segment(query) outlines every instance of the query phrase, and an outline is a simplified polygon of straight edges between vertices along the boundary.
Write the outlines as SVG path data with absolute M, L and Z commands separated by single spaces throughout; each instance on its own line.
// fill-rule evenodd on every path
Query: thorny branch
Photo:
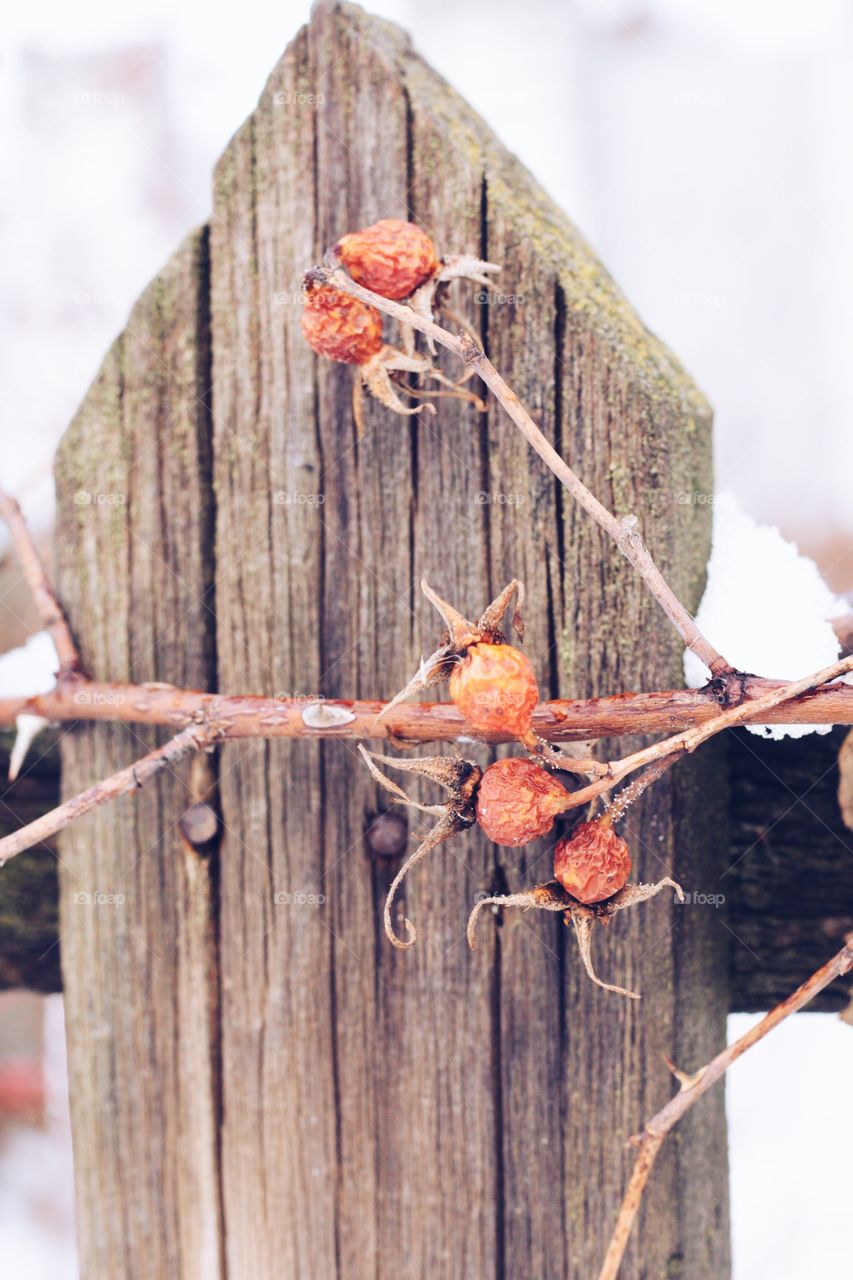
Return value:
M 41 558 L 29 531 L 17 501 L 0 488 L 0 516 L 7 524 L 42 625 L 52 637 L 60 662 L 59 683 L 65 678 L 80 673 L 81 663 L 72 634 L 57 600 Z
M 32 714 L 54 721 L 104 721 L 166 726 L 176 730 L 192 723 L 201 712 L 219 724 L 223 738 L 338 738 L 412 743 L 452 742 L 477 736 L 451 703 L 405 703 L 385 714 L 387 703 L 376 700 L 326 700 L 319 694 L 298 698 L 214 694 L 165 684 L 126 684 L 82 679 L 40 695 L 0 698 L 0 726 L 13 726 L 18 716 Z M 540 737 L 555 743 L 685 730 L 710 722 L 721 710 L 712 686 L 703 688 L 624 693 L 586 699 L 558 699 L 541 703 L 533 714 L 534 729 Z M 764 693 L 784 687 L 784 682 L 744 676 L 738 704 L 746 710 L 745 722 L 853 725 L 853 686 L 832 683 L 758 714 L 755 705 Z M 510 740 L 505 734 L 482 737 L 493 744 Z
M 78 818 L 111 800 L 139 789 L 155 775 L 192 753 L 215 742 L 217 736 L 203 727 L 197 725 L 183 730 L 164 745 L 152 751 L 131 765 L 117 772 L 0 840 L 0 867 L 16 855 L 49 838 Z
M 694 1074 L 689 1076 L 671 1067 L 681 1086 L 680 1091 L 631 1140 L 638 1153 L 603 1265 L 598 1280 L 616 1280 L 629 1236 L 640 1205 L 643 1193 L 658 1152 L 668 1133 L 683 1116 L 724 1074 L 735 1061 L 789 1016 L 801 1009 L 834 980 L 853 970 L 853 935 L 849 935 L 839 952 L 758 1023 Z
M 446 704 L 399 704 L 387 712 L 382 702 L 330 702 L 320 699 L 284 700 L 210 694 L 157 684 L 123 685 L 91 681 L 80 673 L 81 664 L 74 640 L 17 503 L 0 490 L 0 514 L 5 518 L 43 621 L 53 637 L 61 659 L 56 688 L 48 694 L 0 700 L 0 724 L 14 723 L 19 715 L 33 714 L 56 720 L 93 719 L 163 725 L 181 729 L 173 742 L 25 827 L 0 842 L 0 859 L 9 857 L 52 835 L 89 809 L 134 789 L 172 760 L 176 743 L 178 757 L 210 740 L 249 737 L 306 737 L 383 738 L 399 742 L 453 741 L 472 733 L 456 709 Z M 712 683 L 706 690 L 627 695 L 581 702 L 557 701 L 539 706 L 534 724 L 545 740 L 556 741 L 671 728 L 681 717 L 689 728 L 606 766 L 606 774 L 571 794 L 572 808 L 583 805 L 610 790 L 628 774 L 665 757 L 686 754 L 722 729 L 751 720 L 801 720 L 813 723 L 853 723 L 853 687 L 818 688 L 853 668 L 853 656 L 815 674 L 787 684 L 740 677 L 740 703 L 720 713 Z

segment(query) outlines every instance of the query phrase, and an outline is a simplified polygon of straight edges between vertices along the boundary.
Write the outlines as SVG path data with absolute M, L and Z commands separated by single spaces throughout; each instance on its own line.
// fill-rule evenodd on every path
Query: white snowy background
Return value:
M 846 0 L 660 0 L 452 0 L 383 0 L 369 7 L 408 26 L 420 51 L 459 88 L 584 230 L 644 318 L 678 352 L 715 404 L 717 481 L 755 521 L 776 526 L 817 562 L 829 588 L 811 582 L 815 604 L 853 590 L 853 365 L 853 168 L 848 155 L 853 122 L 853 3 Z M 51 525 L 51 452 L 136 296 L 186 233 L 210 212 L 210 171 L 229 136 L 253 107 L 271 67 L 308 12 L 307 3 L 244 0 L 238 8 L 161 0 L 82 0 L 75 6 L 48 1 L 6 9 L 0 77 L 0 107 L 7 126 L 0 226 L 0 283 L 5 304 L 0 321 L 0 473 L 43 536 Z M 853 1066 L 853 1032 L 832 1017 L 802 1014 L 738 1064 L 728 1079 L 736 1280 L 804 1280 L 849 1272 L 849 1154 L 853 1146 L 849 1083 Z M 11 1123 L 0 1127 L 0 1255 L 17 1280 L 71 1280 L 75 1276 L 67 1115 L 63 1100 L 61 1001 L 45 1002 L 47 1120 L 38 1128 Z M 23 1016 L 20 996 L 0 996 L 0 1061 L 17 1046 Z M 791 674 L 816 650 L 789 629 Z M 783 601 L 766 591 L 762 611 Z M 752 1019 L 732 1017 L 732 1036 Z

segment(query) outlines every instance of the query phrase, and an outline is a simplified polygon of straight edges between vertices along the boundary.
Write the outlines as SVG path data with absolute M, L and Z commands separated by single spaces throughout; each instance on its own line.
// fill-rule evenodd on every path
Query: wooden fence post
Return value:
M 400 31 L 344 4 L 320 8 L 289 48 L 217 167 L 210 235 L 192 236 L 138 304 L 63 442 L 58 462 L 60 590 L 92 674 L 295 696 L 389 696 L 411 672 L 437 626 L 415 587 L 423 574 L 460 607 L 473 612 L 512 575 L 528 582 L 528 650 L 551 696 L 670 685 L 680 678 L 680 647 L 629 568 L 580 515 L 501 415 L 443 401 L 436 419 L 403 420 L 371 405 L 361 440 L 350 415 L 351 370 L 317 361 L 299 336 L 300 276 L 342 232 L 384 216 L 412 216 L 449 252 L 476 252 L 506 265 L 494 290 L 459 292 L 492 357 L 590 487 L 619 514 L 637 512 L 654 554 L 688 605 L 697 604 L 708 550 L 708 506 L 678 503 L 678 493 L 711 490 L 709 407 L 675 360 L 645 329 L 578 233 L 455 93 L 415 55 Z M 498 851 L 473 833 L 439 850 L 406 887 L 406 909 L 421 934 L 412 952 L 396 953 L 381 935 L 381 901 L 400 860 L 384 856 L 370 832 L 385 803 L 346 743 L 231 742 L 214 762 L 222 836 L 217 852 L 191 850 L 178 838 L 180 816 L 197 791 L 183 773 L 62 833 L 62 934 L 83 1276 L 218 1278 L 590 1277 L 600 1262 L 628 1170 L 625 1139 L 672 1091 L 662 1054 L 691 1067 L 720 1047 L 728 1001 L 724 934 L 706 912 L 657 901 L 619 921 L 599 945 L 600 970 L 644 991 L 637 1006 L 588 985 L 566 930 L 550 916 L 485 920 L 477 952 L 466 949 L 464 923 L 478 892 L 530 884 L 547 873 L 547 846 Z M 723 1091 L 699 1107 L 660 1159 L 625 1274 L 722 1278 L 729 1267 Z M 642 879 L 673 871 L 689 888 L 711 892 L 727 849 L 718 756 L 711 748 L 657 785 L 626 823 Z M 132 759 L 154 735 L 92 724 L 63 738 L 64 791 L 70 792 Z

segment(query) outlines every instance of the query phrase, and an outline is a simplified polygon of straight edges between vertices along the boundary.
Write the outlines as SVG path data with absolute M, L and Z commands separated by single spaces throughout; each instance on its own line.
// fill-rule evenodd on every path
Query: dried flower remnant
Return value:
M 386 935 L 397 949 L 408 949 L 416 940 L 416 931 L 407 916 L 403 921 L 407 934 L 407 939 L 400 938 L 393 926 L 391 911 L 397 891 L 410 870 L 425 858 L 430 851 L 449 837 L 473 825 L 476 819 L 474 799 L 482 772 L 476 764 L 447 757 L 434 757 L 408 761 L 369 753 L 360 744 L 358 749 L 374 779 L 400 803 L 438 818 L 437 822 L 396 874 L 386 896 L 383 918 Z M 379 770 L 375 761 L 398 768 L 402 771 L 427 777 L 449 793 L 450 799 L 443 804 L 425 806 L 412 800 L 404 790 Z
M 684 894 L 680 885 L 668 876 L 653 884 L 627 884 L 613 896 L 601 902 L 587 905 L 576 900 L 558 882 L 550 882 L 519 893 L 484 897 L 477 902 L 470 915 L 467 930 L 469 946 L 474 950 L 477 921 L 480 913 L 486 907 L 518 907 L 524 910 L 535 909 L 564 913 L 564 923 L 573 925 L 584 967 L 591 981 L 604 989 L 631 999 L 640 999 L 639 994 L 622 987 L 602 981 L 596 973 L 592 962 L 591 943 L 596 925 L 606 926 L 617 912 L 650 899 L 667 887 L 672 888 L 679 900 L 684 901 Z

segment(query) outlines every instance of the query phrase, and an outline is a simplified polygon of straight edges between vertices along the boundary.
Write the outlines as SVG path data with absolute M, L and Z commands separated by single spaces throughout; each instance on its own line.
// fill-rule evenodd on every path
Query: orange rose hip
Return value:
M 554 871 L 556 879 L 564 889 L 581 903 L 590 904 L 603 901 L 613 896 L 627 883 L 631 870 L 631 860 L 627 843 L 614 832 L 609 822 L 604 818 L 582 823 L 569 836 L 558 841 L 554 851 Z
M 301 323 L 304 336 L 316 353 L 332 360 L 349 364 L 362 365 L 379 352 L 383 346 L 382 333 L 382 317 L 376 309 L 328 284 L 313 284 L 306 284 L 304 308 Z
M 375 293 L 392 300 L 404 299 L 437 270 L 439 263 L 431 238 L 415 224 L 397 219 L 384 219 L 368 227 L 346 235 L 335 245 L 334 252 L 356 282 Z
M 551 830 L 555 817 L 567 807 L 568 793 L 561 783 L 542 767 L 528 760 L 509 757 L 496 762 L 487 768 L 479 784 L 476 799 L 476 821 L 490 840 L 505 846 L 521 846 Z
M 464 656 L 454 668 L 449 683 L 449 692 L 454 703 L 471 726 L 479 732 L 512 735 L 524 740 L 530 733 L 533 713 L 539 698 L 537 682 L 532 667 L 525 655 L 511 645 L 479 642 L 470 646 Z

